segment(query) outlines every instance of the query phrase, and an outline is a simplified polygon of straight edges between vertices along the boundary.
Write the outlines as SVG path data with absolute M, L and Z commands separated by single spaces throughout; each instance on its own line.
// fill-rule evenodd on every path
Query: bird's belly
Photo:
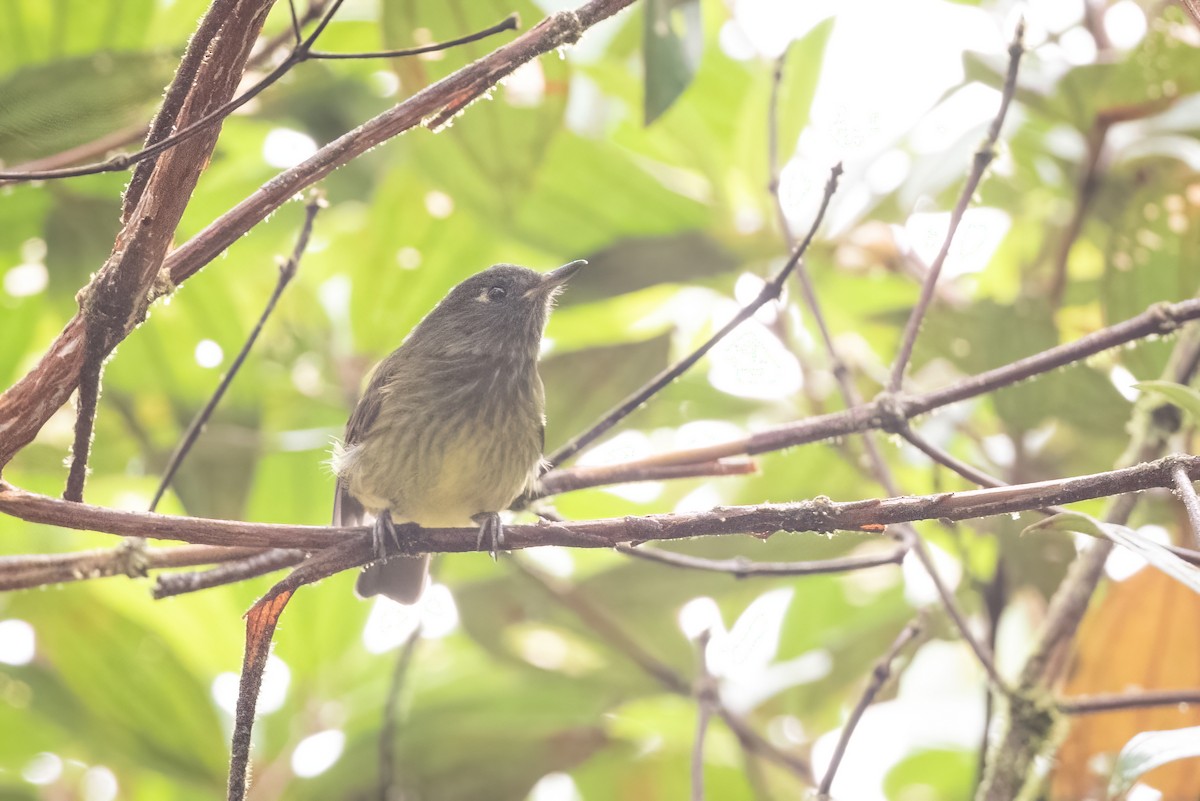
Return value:
M 472 515 L 506 509 L 523 491 L 533 476 L 540 459 L 540 442 L 532 435 L 515 437 L 501 446 L 492 431 L 472 431 L 465 427 L 441 433 L 426 430 L 424 438 L 414 429 L 376 437 L 362 444 L 357 454 L 349 489 L 366 507 L 375 511 L 388 507 L 395 519 L 410 521 L 426 526 L 470 526 Z

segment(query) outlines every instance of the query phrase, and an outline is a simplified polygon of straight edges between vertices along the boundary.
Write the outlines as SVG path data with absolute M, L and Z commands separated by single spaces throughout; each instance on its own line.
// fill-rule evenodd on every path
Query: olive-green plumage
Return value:
M 544 394 L 536 363 L 543 331 L 555 294 L 584 262 L 574 262 L 545 275 L 514 265 L 496 265 L 460 283 L 418 324 L 401 346 L 379 364 L 347 425 L 343 445 L 334 453 L 334 469 L 338 477 L 334 511 L 334 525 L 360 525 L 368 515 L 436 527 L 470 525 L 475 518 L 491 516 L 507 507 L 535 481 L 543 450 Z M 394 557 L 366 568 L 356 586 L 362 596 L 382 594 L 406 604 L 421 596 L 429 557 Z

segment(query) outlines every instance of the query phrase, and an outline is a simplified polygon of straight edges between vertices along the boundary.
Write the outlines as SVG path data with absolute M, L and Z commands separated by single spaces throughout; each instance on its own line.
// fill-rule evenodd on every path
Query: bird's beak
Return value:
M 582 267 L 588 263 L 584 260 L 575 260 L 544 275 L 541 283 L 539 289 L 543 291 L 548 291 L 563 285 Z

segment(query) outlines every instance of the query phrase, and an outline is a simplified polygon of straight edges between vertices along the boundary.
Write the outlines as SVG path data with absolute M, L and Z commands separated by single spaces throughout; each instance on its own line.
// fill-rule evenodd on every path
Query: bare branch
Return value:
M 973 166 L 951 216 L 946 237 L 925 278 L 918 301 L 907 322 L 888 385 L 888 390 L 894 393 L 900 390 L 923 319 L 933 298 L 935 287 L 961 221 L 986 169 L 995 157 L 995 147 L 1009 106 L 1015 92 L 1019 63 L 1024 50 L 1023 42 L 1024 24 L 1023 20 L 1018 23 L 1013 40 L 1009 47 L 1009 66 L 1001 97 L 1000 108 L 989 129 L 986 139 L 974 156 Z
M 1172 477 L 1176 493 L 1185 506 L 1188 516 L 1192 533 L 1192 540 L 1196 547 L 1200 547 L 1200 499 L 1197 495 L 1193 482 L 1182 468 L 1177 466 L 1172 472 Z
M 300 564 L 308 557 L 307 551 L 294 549 L 274 549 L 266 550 L 256 549 L 251 555 L 210 570 L 159 575 L 153 590 L 153 597 L 157 600 L 243 581 Z
M 707 647 L 711 637 L 711 631 L 705 630 L 696 638 L 697 664 L 697 674 L 694 693 L 697 700 L 697 724 L 691 758 L 691 801 L 704 801 L 704 744 L 709 722 L 718 699 L 716 682 L 709 670 L 707 660 Z
M 79 390 L 71 464 L 64 496 L 69 500 L 82 500 L 103 366 L 108 355 L 145 314 L 152 285 L 196 184 L 214 149 L 219 129 L 214 126 L 155 162 L 143 182 L 129 186 L 123 224 L 108 260 L 93 281 L 78 294 L 80 310 L 75 319 L 83 321 L 76 376 Z M 232 97 L 258 33 L 271 6 L 271 0 L 217 0 L 206 13 L 163 104 L 173 124 L 182 125 Z M 49 410 L 49 397 L 29 401 L 39 416 Z M 71 387 L 59 387 L 57 408 Z M 150 133 L 166 125 L 160 114 Z M 6 454 L 0 453 L 0 467 L 8 460 Z M 26 384 L 24 379 L 4 396 Z M 24 445 L 18 434 L 15 449 Z M 10 426 L 15 421 L 0 412 Z
M 389 801 L 400 796 L 393 790 L 396 782 L 394 758 L 395 736 L 399 715 L 399 700 L 421 633 L 421 626 L 418 624 L 404 641 L 399 652 L 385 701 L 382 725 L 379 734 L 379 771 L 378 796 L 380 801 Z
M 601 436 L 689 369 L 726 336 L 768 302 L 778 298 L 787 279 L 800 262 L 815 236 L 830 201 L 837 188 L 842 169 L 839 163 L 832 170 L 826 185 L 821 205 L 806 236 L 777 275 L 764 285 L 758 296 L 740 309 L 736 315 L 717 332 L 693 352 L 657 375 L 644 386 L 625 399 L 591 427 L 571 440 L 546 459 L 548 464 L 558 466 Z
M 444 42 L 403 49 L 362 53 L 335 53 L 311 50 L 313 46 L 345 0 L 333 0 L 312 33 L 297 45 L 281 63 L 243 93 L 191 123 L 165 134 L 175 120 L 174 114 L 160 114 L 152 125 L 146 147 L 134 153 L 116 155 L 102 162 L 51 169 L 18 171 L 0 171 L 0 182 L 15 182 L 60 179 L 127 170 L 130 166 L 137 166 L 127 197 L 125 214 L 126 219 L 141 194 L 142 164 L 153 164 L 152 158 L 218 124 L 277 82 L 296 65 L 311 60 L 339 60 L 407 57 L 445 50 L 517 28 L 518 17 L 514 14 L 495 24 L 478 32 Z M 170 92 L 163 105 L 163 112 L 178 111 Z M 159 124 L 164 121 L 166 125 L 159 130 Z
M 203 267 L 246 232 L 308 186 L 377 145 L 452 108 L 455 113 L 486 92 L 524 63 L 577 41 L 589 27 L 630 5 L 635 0 L 592 0 L 575 11 L 562 11 L 551 15 L 522 36 L 431 85 L 401 103 L 318 150 L 312 157 L 272 179 L 166 258 L 157 297 L 167 293 Z M 31 440 L 47 419 L 62 406 L 78 383 L 83 365 L 84 314 L 77 314 L 57 337 L 34 369 L 0 396 L 0 419 L 5 421 L 4 439 L 0 440 L 0 468 Z
M 1062 699 L 1057 702 L 1058 709 L 1067 714 L 1076 715 L 1098 714 L 1107 712 L 1156 707 L 1200 704 L 1200 689 L 1186 689 L 1184 690 L 1162 690 L 1109 694 L 1100 694 Z
M 170 458 L 149 507 L 149 511 L 154 511 L 170 484 L 176 472 L 235 378 L 280 298 L 298 270 L 300 259 L 307 247 L 316 216 L 325 203 L 323 197 L 315 191 L 310 194 L 306 204 L 305 217 L 290 258 L 280 266 L 277 283 L 259 318 L 215 390 L 206 403 L 193 418 L 176 449 Z
M 43 554 L 0 557 L 0 592 L 119 575 L 134 577 L 145 576 L 149 570 L 231 562 L 256 556 L 262 550 L 257 548 L 198 545 L 151 549 L 143 549 L 133 544 L 135 540 L 128 540 L 115 547 L 63 554 Z
M 670 692 L 687 697 L 692 697 L 692 689 L 687 681 L 671 667 L 651 654 L 622 629 L 619 623 L 593 604 L 575 588 L 547 575 L 522 560 L 515 559 L 510 561 L 523 574 L 565 608 L 572 612 L 602 640 L 626 657 Z M 715 694 L 712 699 L 712 711 L 724 721 L 747 751 L 770 760 L 790 771 L 807 785 L 812 782 L 811 769 L 807 762 L 778 748 L 756 732 L 739 716 L 731 712 Z
M 614 546 L 619 552 L 642 559 L 681 568 L 727 573 L 739 579 L 754 576 L 805 576 L 847 572 L 887 565 L 900 565 L 908 548 L 897 548 L 883 554 L 814 561 L 766 563 L 752 561 L 742 557 L 723 560 L 712 560 L 659 549 L 637 547 L 623 543 Z
M 921 537 L 911 526 L 902 526 L 900 531 L 904 532 L 904 540 L 920 562 L 936 588 L 942 604 L 951 618 L 960 635 L 965 640 L 986 673 L 993 689 L 1007 695 L 1011 693 L 996 669 L 993 655 L 987 645 L 979 640 L 970 629 L 969 625 L 954 596 L 945 583 Z
M 823 498 L 793 503 L 722 507 L 702 513 L 664 514 L 558 523 L 543 521 L 536 524 L 506 526 L 506 546 L 511 550 L 544 545 L 590 548 L 611 548 L 622 543 L 744 533 L 766 536 L 778 531 L 880 531 L 882 526 L 924 520 L 961 520 L 1022 512 L 1043 507 L 1172 486 L 1174 468 L 1181 465 L 1192 479 L 1200 481 L 1200 456 L 1174 455 L 1129 467 L 1096 474 L 994 488 L 839 502 Z M 0 512 L 26 521 L 128 536 L 178 540 L 200 544 L 319 550 L 352 542 L 364 544 L 362 565 L 370 559 L 370 527 L 345 528 L 242 522 L 118 510 L 70 502 L 25 491 L 0 480 Z M 412 523 L 397 526 L 405 553 L 444 553 L 477 551 L 475 528 L 421 528 Z
M 891 676 L 892 664 L 905 646 L 921 632 L 922 621 L 918 618 L 909 623 L 900 633 L 873 669 L 870 681 L 842 729 L 827 770 L 822 779 L 818 789 L 818 796 L 823 799 L 829 796 L 832 784 L 854 731 L 866 710 Z
M 755 462 L 746 459 L 691 463 L 680 465 L 660 465 L 631 462 L 612 465 L 565 468 L 548 473 L 540 480 L 541 488 L 531 499 L 542 498 L 588 488 L 630 482 L 657 481 L 698 477 L 712 477 L 753 474 L 756 470 Z

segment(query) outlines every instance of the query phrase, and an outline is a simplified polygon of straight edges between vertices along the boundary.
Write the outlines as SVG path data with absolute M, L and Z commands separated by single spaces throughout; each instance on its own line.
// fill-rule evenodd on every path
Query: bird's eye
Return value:
M 489 300 L 494 301 L 502 300 L 506 295 L 506 288 L 498 286 L 494 286 L 487 290 L 487 296 Z

